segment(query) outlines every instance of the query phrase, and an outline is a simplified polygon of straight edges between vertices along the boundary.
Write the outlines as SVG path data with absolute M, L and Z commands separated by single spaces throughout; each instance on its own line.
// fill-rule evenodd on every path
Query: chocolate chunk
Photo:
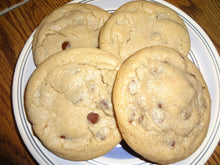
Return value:
M 156 67 L 154 67 L 150 69 L 150 71 L 151 75 L 155 76 L 160 72 L 158 68 Z
M 134 116 L 135 118 L 136 114 L 135 112 L 132 112 L 130 118 L 129 119 L 129 123 L 132 123 L 134 120 Z
M 65 139 L 67 138 L 63 135 L 61 135 L 60 138 Z
M 160 108 L 162 108 L 162 103 L 160 101 L 158 104 L 159 109 Z
M 152 72 L 157 73 L 158 72 L 158 68 L 156 67 L 154 68 L 152 68 Z
M 190 117 L 190 113 L 186 112 L 184 114 L 184 120 L 188 120 Z
M 171 147 L 173 148 L 175 145 L 175 141 L 171 141 L 170 144 Z
M 62 44 L 62 50 L 65 50 L 71 47 L 70 43 L 68 41 L 64 41 Z
M 91 112 L 87 115 L 87 119 L 90 123 L 95 124 L 98 122 L 99 116 L 97 113 Z
M 170 141 L 167 143 L 170 148 L 174 148 L 175 146 L 175 141 L 173 140 L 171 141 Z
M 107 101 L 105 100 L 101 100 L 100 103 L 101 108 L 108 109 L 109 109 L 109 105 Z
M 105 136 L 104 136 L 100 138 L 102 139 L 100 140 L 105 140 Z
M 143 122 L 144 118 L 143 114 L 138 120 L 139 124 L 141 124 Z
M 205 101 L 203 104 L 204 108 L 207 108 L 207 103 Z
M 190 75 L 196 79 L 196 76 L 194 74 L 190 73 Z

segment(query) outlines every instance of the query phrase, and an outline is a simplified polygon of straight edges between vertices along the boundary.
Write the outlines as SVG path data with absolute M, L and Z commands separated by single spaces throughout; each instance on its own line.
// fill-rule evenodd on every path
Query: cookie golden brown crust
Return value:
M 112 88 L 119 65 L 119 61 L 113 56 L 96 48 L 75 48 L 60 52 L 50 57 L 46 60 L 35 70 L 30 79 L 26 88 L 25 97 L 25 106 L 28 118 L 32 125 L 35 134 L 48 149 L 60 157 L 71 160 L 86 160 L 95 158 L 108 152 L 116 146 L 121 141 L 121 136 L 118 130 L 114 116 L 111 96 L 112 92 Z
M 50 56 L 53 54 L 66 49 L 77 47 L 98 47 L 98 37 L 100 29 L 108 18 L 109 18 L 110 14 L 104 10 L 100 8 L 93 5 L 86 4 L 80 3 L 71 3 L 73 4 L 68 4 L 61 7 L 55 10 L 49 15 L 45 18 L 42 21 L 37 29 L 33 38 L 33 53 L 34 61 L 37 66 Z
M 138 50 L 150 46 L 161 45 L 173 48 L 178 51 L 185 56 L 187 56 L 189 52 L 190 46 L 190 39 L 189 34 L 186 27 L 184 23 L 178 14 L 169 8 L 154 2 L 140 1 L 134 1 L 125 4 L 115 11 L 112 15 L 107 21 L 102 28 L 100 33 L 99 42 L 100 48 L 113 54 L 120 58 L 123 61 Z
M 123 137 L 130 147 L 134 149 L 138 153 L 147 159 L 159 163 L 172 163 L 184 159 L 193 153 L 202 143 L 206 135 L 209 126 L 211 102 L 208 90 L 205 82 L 200 72 L 192 62 L 188 58 L 181 55 L 169 47 L 154 46 L 140 50 L 126 60 L 122 65 L 116 77 L 113 93 L 113 103 L 119 128 Z

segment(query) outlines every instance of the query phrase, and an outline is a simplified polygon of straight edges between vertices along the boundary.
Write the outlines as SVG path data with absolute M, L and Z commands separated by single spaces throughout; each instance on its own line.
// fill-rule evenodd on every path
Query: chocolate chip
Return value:
M 60 138 L 65 139 L 67 138 L 63 135 L 61 135 Z
M 173 148 L 175 145 L 175 141 L 171 141 L 170 144 L 171 147 Z
M 161 119 L 157 121 L 159 122 L 157 123 L 161 123 L 165 120 Z
M 184 120 L 188 120 L 190 117 L 190 113 L 186 112 L 184 112 L 184 116 L 183 114 Z
M 160 103 L 162 102 L 158 103 L 158 107 L 161 108 L 162 108 L 162 103 Z
M 174 141 L 170 141 L 167 143 L 170 148 L 174 148 L 175 146 L 175 141 L 173 140 Z
M 107 101 L 105 100 L 101 100 L 100 103 L 101 108 L 108 109 L 109 109 L 109 105 Z
M 158 68 L 156 67 L 151 70 L 155 73 L 158 72 Z
M 150 71 L 151 75 L 153 75 L 154 76 L 158 74 L 159 72 L 158 68 L 157 67 L 153 67 L 153 69 L 152 67 Z
M 139 124 L 141 124 L 143 122 L 144 118 L 143 114 L 138 120 Z
M 129 119 L 129 123 L 132 123 L 134 120 L 134 116 L 135 118 L 136 114 L 135 112 L 132 112 L 130 118 Z
M 64 41 L 62 44 L 62 50 L 65 50 L 71 47 L 70 43 L 68 41 Z
M 204 108 L 207 108 L 207 103 L 205 101 L 203 104 Z
M 156 15 L 156 19 L 165 19 L 166 17 L 167 16 L 163 13 L 159 13 Z
M 129 119 L 129 123 L 132 123 L 134 120 L 133 119 Z
M 110 130 L 106 127 L 105 126 L 101 128 L 95 133 L 95 137 L 99 140 L 100 140 L 104 141 L 106 138 L 106 137 L 108 134 Z
M 102 138 L 101 136 L 101 140 L 105 140 L 105 139 L 104 135 Z
M 190 75 L 196 79 L 196 76 L 194 74 L 190 73 Z
M 87 119 L 90 123 L 95 124 L 98 122 L 99 116 L 97 113 L 91 112 L 87 115 Z

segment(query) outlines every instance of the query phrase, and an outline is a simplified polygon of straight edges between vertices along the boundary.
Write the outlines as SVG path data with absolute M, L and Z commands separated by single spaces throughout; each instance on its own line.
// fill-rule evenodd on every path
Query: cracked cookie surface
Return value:
M 121 138 L 120 134 L 117 128 L 114 116 L 112 102 L 112 87 L 115 79 L 116 73 L 120 65 L 118 60 L 114 56 L 95 48 L 75 48 L 60 52 L 50 57 L 35 70 L 30 79 L 26 88 L 25 97 L 25 106 L 28 118 L 32 125 L 33 131 L 40 140 L 50 151 L 63 158 L 73 160 L 88 160 L 103 155 L 112 149 L 120 142 Z
M 189 52 L 190 46 L 190 39 L 188 31 L 183 21 L 177 13 L 167 7 L 154 2 L 140 1 L 134 1 L 125 4 L 115 11 L 112 15 L 107 21 L 100 32 L 99 42 L 100 48 L 113 54 L 120 58 L 123 61 L 138 50 L 149 46 L 158 45 L 167 46 L 173 48 L 178 51 L 185 56 L 187 56 Z
M 78 47 L 98 47 L 98 38 L 99 32 L 101 28 L 110 15 L 109 13 L 98 7 L 88 4 L 75 3 L 71 4 L 67 4 L 55 10 L 49 15 L 45 18 L 42 21 L 37 29 L 33 38 L 33 53 L 34 61 L 37 66 L 50 56 L 53 54 L 66 49 Z
M 185 158 L 192 154 L 202 143 L 206 135 L 209 126 L 211 103 L 207 86 L 200 72 L 192 62 L 188 58 L 181 55 L 170 48 L 159 46 L 148 47 L 137 52 L 125 61 L 118 72 L 115 82 L 113 93 L 113 103 L 119 128 L 123 137 L 130 147 L 147 159 L 159 163 L 171 163 L 176 162 Z

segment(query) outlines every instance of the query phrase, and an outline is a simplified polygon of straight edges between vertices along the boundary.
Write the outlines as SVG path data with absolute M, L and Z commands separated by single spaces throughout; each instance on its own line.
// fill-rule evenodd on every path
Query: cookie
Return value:
M 184 159 L 193 153 L 202 143 L 206 135 L 209 126 L 210 114 L 210 108 L 211 104 L 209 92 L 205 82 L 200 72 L 197 68 L 188 58 L 183 56 L 173 49 L 161 46 L 152 46 L 138 51 L 124 62 L 118 72 L 115 82 L 113 93 L 113 102 L 118 125 L 123 138 L 132 149 L 148 160 L 159 163 L 173 163 Z
M 73 3 L 72 4 L 68 4 L 53 11 L 50 15 L 43 19 L 36 31 L 33 40 L 33 53 L 34 61 L 37 66 L 50 56 L 53 54 L 66 49 L 78 47 L 98 47 L 98 37 L 100 29 L 108 18 L 109 18 L 110 14 L 102 9 L 98 7 L 89 4 Z
M 70 160 L 86 160 L 95 158 L 108 152 L 116 146 L 121 141 L 121 136 L 118 130 L 115 119 L 113 109 L 111 97 L 112 93 L 112 88 L 115 78 L 117 70 L 120 66 L 119 62 L 114 56 L 95 48 L 74 48 L 68 50 L 62 51 L 50 57 L 41 64 L 34 72 L 28 82 L 25 93 L 25 106 L 28 118 L 32 126 L 34 133 L 39 139 L 45 147 L 58 156 Z
M 138 50 L 149 46 L 160 45 L 169 47 L 173 48 L 178 51 L 185 56 L 187 56 L 189 52 L 190 46 L 190 39 L 188 31 L 183 21 L 177 13 L 167 7 L 154 2 L 140 1 L 133 1 L 128 3 L 127 3 L 119 8 L 115 12 L 108 20 L 103 27 L 100 33 L 100 38 L 99 40 L 100 48 L 111 53 L 116 55 L 118 57 L 123 61 Z

